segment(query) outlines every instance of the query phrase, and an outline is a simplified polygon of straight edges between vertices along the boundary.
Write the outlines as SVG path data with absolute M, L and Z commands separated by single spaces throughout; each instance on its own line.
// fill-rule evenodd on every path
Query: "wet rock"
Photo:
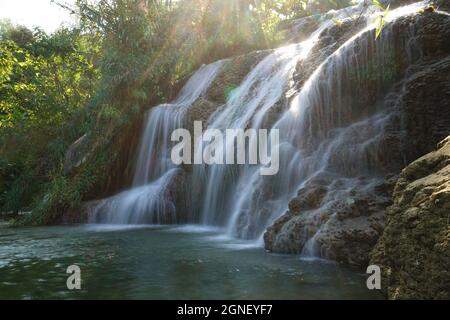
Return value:
M 232 90 L 239 86 L 250 71 L 262 60 L 273 51 L 271 50 L 262 50 L 239 56 L 228 59 L 226 61 L 220 72 L 212 83 L 205 96 L 206 99 L 219 104 L 224 104 Z
M 285 22 L 284 24 L 279 27 L 282 30 L 287 34 L 288 39 L 287 43 L 298 43 L 307 39 L 319 26 L 321 22 L 324 18 L 324 15 L 320 14 L 304 17 Z
M 427 152 L 450 132 L 450 71 L 449 56 L 450 20 L 448 15 L 440 14 L 433 10 L 426 10 L 417 15 L 401 18 L 388 27 L 394 38 L 393 47 L 377 53 L 382 55 L 386 64 L 370 66 L 375 57 L 367 48 L 376 45 L 374 38 L 361 39 L 354 48 L 354 56 L 370 53 L 361 60 L 369 63 L 364 68 L 372 73 L 361 72 L 353 79 L 347 75 L 345 83 L 339 83 L 343 92 L 339 100 L 346 101 L 347 109 L 342 112 L 344 106 L 334 105 L 328 119 L 340 121 L 331 125 L 323 122 L 325 110 L 317 108 L 317 113 L 312 113 L 311 127 L 304 131 L 317 136 L 317 140 L 332 136 L 327 130 L 352 124 L 357 119 L 363 119 L 383 107 L 393 113 L 385 124 L 384 132 L 359 160 L 342 148 L 337 148 L 330 155 L 327 169 L 338 176 L 325 176 L 323 181 L 310 181 L 289 204 L 289 211 L 269 227 L 264 237 L 267 250 L 275 252 L 310 254 L 365 267 L 369 261 L 369 254 L 383 232 L 385 210 L 391 203 L 392 190 L 398 175 L 405 166 Z M 337 26 L 325 31 L 321 36 L 312 56 L 297 66 L 296 82 L 300 89 L 313 70 L 351 34 L 351 24 L 340 30 Z M 418 205 L 427 199 L 434 190 L 423 188 L 418 192 L 405 191 L 402 197 L 409 203 Z M 405 43 L 410 30 L 415 30 L 417 40 L 413 49 L 409 48 L 408 59 L 405 59 Z M 404 219 L 412 225 L 417 224 L 420 216 L 416 210 L 409 210 Z M 358 163 L 367 163 L 371 176 L 364 177 L 364 169 Z M 423 170 L 426 175 L 428 168 L 414 169 L 412 174 L 416 176 Z M 312 153 L 315 145 L 312 138 L 304 148 L 310 147 Z M 354 132 L 356 146 L 361 135 Z M 348 143 L 353 143 L 351 137 L 346 137 Z M 321 54 L 319 49 L 325 49 L 325 54 Z M 365 132 L 371 129 L 365 126 Z
M 289 209 L 291 212 L 298 213 L 302 210 L 307 210 L 317 208 L 320 206 L 323 199 L 327 192 L 327 188 L 325 186 L 317 184 L 311 184 L 307 186 L 298 191 L 298 196 L 292 200 L 289 204 Z
M 296 67 L 296 70 L 294 74 L 294 80 L 297 88 L 299 91 L 305 82 L 317 68 L 323 62 L 346 41 L 365 25 L 365 20 L 361 18 L 348 18 L 339 23 L 334 24 L 329 28 L 325 29 L 320 35 L 317 42 L 311 50 L 310 55 L 304 60 L 299 61 Z
M 263 51 L 258 51 L 243 55 L 227 59 L 216 77 L 205 94 L 201 97 L 191 106 L 187 112 L 187 127 L 192 133 L 194 121 L 202 121 L 205 127 L 207 122 L 216 111 L 227 102 L 227 99 L 234 89 L 238 87 L 252 69 L 272 51 L 270 50 L 265 50 Z
M 380 0 L 379 2 L 385 7 L 389 4 L 392 9 L 397 8 L 401 6 L 408 5 L 419 1 L 416 0 Z
M 390 299 L 450 299 L 450 229 L 449 225 L 450 217 L 450 137 L 439 144 L 438 150 L 425 155 L 408 166 L 401 173 L 395 188 L 393 205 L 389 207 L 386 213 L 386 227 L 382 236 L 372 253 L 370 263 L 381 266 L 383 275 L 382 287 Z
M 368 254 L 377 241 L 384 227 L 384 208 L 390 204 L 389 195 L 393 188 L 386 183 L 374 181 L 367 188 L 367 182 L 362 177 L 349 180 L 335 181 L 317 180 L 306 185 L 290 203 L 288 212 L 276 221 L 268 229 L 264 236 L 266 250 L 283 253 L 301 253 L 319 256 L 341 262 L 358 265 L 363 265 L 369 261 Z M 375 193 L 376 189 L 383 192 Z
M 189 108 L 187 116 L 187 120 L 189 125 L 188 129 L 193 133 L 193 127 L 194 121 L 201 121 L 205 124 L 209 119 L 213 113 L 217 111 L 221 105 L 219 103 L 208 100 L 202 96 Z
M 89 220 L 89 214 L 94 207 L 100 203 L 100 201 L 91 201 L 83 203 L 81 206 L 71 209 L 64 212 L 59 222 L 63 224 L 84 224 L 88 222 Z
M 428 63 L 421 64 L 421 70 L 408 78 L 404 85 L 401 99 L 398 101 L 399 113 L 399 126 L 401 124 L 404 136 L 402 141 L 396 141 L 404 146 L 400 149 L 396 149 L 402 151 L 402 155 L 397 155 L 413 160 L 430 151 L 430 148 L 443 138 L 447 136 L 450 126 L 450 105 L 448 102 L 450 98 L 450 56 L 436 61 L 432 60 Z M 392 154 L 397 154 L 394 150 L 391 145 Z M 447 51 L 450 53 L 450 46 Z M 450 33 L 448 35 L 450 39 Z
M 444 10 L 448 12 L 449 10 L 450 12 L 450 2 L 446 0 L 435 0 L 434 3 L 435 7 L 439 10 Z
M 82 164 L 86 162 L 89 156 L 90 146 L 89 135 L 85 134 L 71 145 L 66 152 L 64 166 L 64 170 L 65 174 L 73 174 Z

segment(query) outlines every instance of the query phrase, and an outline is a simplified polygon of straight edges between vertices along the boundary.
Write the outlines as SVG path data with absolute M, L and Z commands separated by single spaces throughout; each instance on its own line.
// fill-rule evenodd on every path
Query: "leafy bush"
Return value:
M 347 4 L 347 0 L 308 1 L 304 0 L 196 0 L 163 1 L 146 0 L 77 0 L 74 7 L 64 7 L 79 17 L 79 26 L 69 29 L 63 28 L 50 35 L 38 29 L 32 30 L 6 22 L 0 25 L 0 212 L 33 212 L 24 216 L 22 224 L 45 224 L 57 221 L 63 212 L 77 207 L 105 177 L 119 153 L 114 143 L 124 130 L 133 124 L 145 108 L 171 99 L 178 84 L 202 64 L 255 50 L 275 47 L 284 40 L 278 29 L 279 22 L 320 10 L 334 9 Z M 64 169 L 65 153 L 71 144 L 86 133 L 93 138 L 89 147 L 91 156 L 75 174 L 68 174 Z M 225 94 L 230 95 L 235 87 L 228 87 Z

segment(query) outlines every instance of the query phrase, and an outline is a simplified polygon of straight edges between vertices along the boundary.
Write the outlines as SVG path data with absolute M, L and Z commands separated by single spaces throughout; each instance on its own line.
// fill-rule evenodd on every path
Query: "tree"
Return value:
M 0 142 L 2 147 L 0 151 L 0 160 L 4 165 L 1 170 L 4 182 L 9 186 L 7 193 L 1 192 L 0 206 L 7 210 L 17 211 L 31 205 L 34 189 L 49 178 L 51 171 L 58 167 L 68 144 L 83 131 L 83 109 L 90 98 L 97 81 L 98 74 L 92 63 L 94 53 L 78 30 L 62 29 L 50 36 L 39 30 L 33 32 L 22 27 L 11 26 L 6 34 L 2 32 L 2 40 L 0 44 Z M 19 34 L 32 35 L 31 41 L 23 42 L 24 37 L 15 37 Z

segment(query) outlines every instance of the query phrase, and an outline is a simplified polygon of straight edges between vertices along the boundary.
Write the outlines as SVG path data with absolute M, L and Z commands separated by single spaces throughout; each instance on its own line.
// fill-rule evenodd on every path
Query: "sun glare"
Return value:
M 48 32 L 52 32 L 54 31 L 63 24 L 70 24 L 74 21 L 69 13 L 60 7 L 53 0 L 0 0 L 0 20 L 7 19 L 16 24 L 24 25 L 30 28 L 39 27 Z M 59 2 L 70 5 L 73 4 L 76 0 L 62 0 Z

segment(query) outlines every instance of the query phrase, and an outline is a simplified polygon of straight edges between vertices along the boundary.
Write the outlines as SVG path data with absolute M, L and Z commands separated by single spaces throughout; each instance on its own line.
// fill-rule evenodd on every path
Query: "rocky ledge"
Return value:
M 450 299 L 450 136 L 439 144 L 438 150 L 425 155 L 408 166 L 402 172 L 395 187 L 393 204 L 386 211 L 386 225 L 384 233 L 371 255 L 371 263 L 381 266 L 383 277 L 382 286 L 390 299 Z

